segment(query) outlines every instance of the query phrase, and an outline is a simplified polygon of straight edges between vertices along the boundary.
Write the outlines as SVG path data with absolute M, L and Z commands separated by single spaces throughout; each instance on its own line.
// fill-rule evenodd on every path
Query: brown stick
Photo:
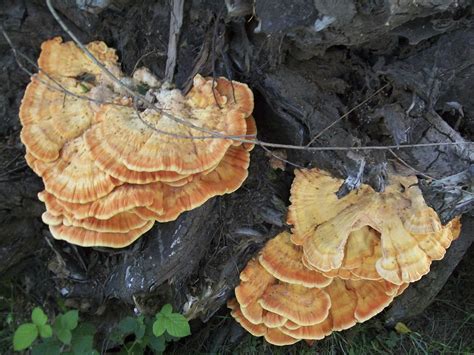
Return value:
M 170 29 L 168 45 L 167 62 L 166 61 L 165 75 L 164 82 L 172 83 L 174 75 L 176 65 L 177 55 L 177 50 L 180 32 L 183 21 L 183 14 L 184 0 L 173 0 L 172 9 L 170 15 Z

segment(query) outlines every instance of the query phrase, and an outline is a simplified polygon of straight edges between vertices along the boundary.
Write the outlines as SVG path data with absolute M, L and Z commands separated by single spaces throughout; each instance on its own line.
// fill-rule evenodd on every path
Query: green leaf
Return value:
M 83 354 L 89 354 L 93 352 L 93 336 L 91 335 L 87 335 L 85 336 L 77 336 L 79 337 L 74 336 L 71 342 L 71 347 L 74 354 L 82 355 Z
M 145 331 L 146 328 L 144 323 L 143 322 L 143 317 L 126 317 L 120 321 L 118 325 L 118 328 L 122 336 L 122 337 L 126 335 L 133 334 L 131 333 L 135 334 L 136 338 L 139 339 L 143 338 Z
M 52 338 L 48 338 L 41 343 L 40 344 L 36 344 L 33 346 L 31 354 L 34 355 L 46 355 L 44 354 L 53 355 L 60 355 L 61 353 L 61 343 L 57 341 L 58 340 Z
M 120 321 L 118 325 L 118 329 L 122 334 L 123 335 L 127 335 L 135 332 L 135 330 L 138 326 L 138 324 L 137 319 L 133 317 L 127 316 Z
M 72 333 L 73 333 L 73 337 L 78 336 L 85 336 L 90 335 L 94 336 L 96 332 L 96 329 L 94 325 L 90 323 L 86 322 L 82 323 L 81 321 L 81 325 L 80 323 L 77 328 L 76 327 Z
M 69 330 L 72 330 L 76 328 L 78 324 L 78 317 L 79 319 L 78 311 L 76 310 L 71 310 L 62 315 L 62 320 L 65 328 Z
M 72 335 L 71 346 L 73 354 L 87 355 L 91 355 L 97 353 L 93 348 L 93 344 L 94 336 L 96 329 L 92 324 L 86 322 L 80 324 L 72 331 Z
M 169 334 L 175 337 L 183 337 L 187 336 L 191 334 L 189 324 L 186 318 L 182 315 L 178 313 L 173 313 L 167 316 L 168 320 L 165 324 L 166 329 Z
M 164 352 L 166 348 L 166 344 L 164 336 L 154 337 L 153 336 L 149 338 L 149 342 L 148 344 L 150 348 L 156 352 L 160 353 Z
M 14 350 L 16 351 L 23 350 L 31 346 L 31 345 L 35 340 L 38 336 L 38 330 L 36 325 L 32 323 L 27 323 L 20 325 L 14 334 L 13 341 Z
M 33 323 L 39 326 L 45 325 L 48 319 L 47 315 L 46 315 L 40 307 L 35 307 L 32 312 L 32 316 L 31 316 Z
M 138 340 L 142 339 L 144 337 L 146 329 L 146 327 L 143 320 L 145 319 L 143 318 L 145 317 L 141 316 L 139 317 L 138 318 L 138 326 L 136 330 L 135 331 L 135 335 Z
M 153 333 L 155 336 L 156 337 L 160 337 L 164 333 L 166 329 L 164 324 L 165 322 L 164 317 L 163 315 L 159 314 L 157 318 L 158 318 L 153 324 Z M 161 315 L 161 317 L 159 316 Z
M 172 306 L 169 304 L 165 304 L 162 308 L 159 313 L 165 315 L 173 314 L 172 313 Z
M 59 340 L 63 343 L 67 345 L 68 345 L 71 343 L 72 335 L 71 331 L 67 329 L 63 328 L 57 328 L 59 329 L 55 329 L 55 333 Z
M 39 331 L 39 333 L 42 338 L 48 338 L 52 336 L 53 331 L 51 326 L 47 324 L 43 325 L 37 325 L 37 327 Z

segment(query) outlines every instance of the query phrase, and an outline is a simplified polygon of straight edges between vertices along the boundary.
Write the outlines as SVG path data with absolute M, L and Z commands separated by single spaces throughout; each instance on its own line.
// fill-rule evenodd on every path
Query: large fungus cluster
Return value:
M 253 108 L 253 94 L 245 84 L 229 81 L 223 78 L 207 79 L 199 75 L 194 78 L 193 87 L 185 96 L 178 90 L 158 88 L 159 82 L 144 68 L 137 70 L 132 78 L 128 78 L 121 72 L 115 51 L 101 42 L 92 42 L 86 47 L 106 68 L 127 85 L 148 89 L 147 96 L 154 104 L 140 109 L 133 98 L 125 96 L 122 87 L 111 80 L 72 42 L 63 43 L 60 37 L 43 43 L 38 63 L 41 70 L 32 79 L 26 90 L 20 110 L 20 119 L 23 126 L 21 138 L 26 148 L 26 162 L 43 180 L 46 189 L 38 195 L 47 207 L 42 220 L 48 224 L 54 237 L 82 246 L 122 247 L 130 244 L 153 226 L 155 221 L 164 222 L 175 220 L 181 213 L 200 206 L 211 197 L 232 192 L 239 188 L 248 175 L 249 153 L 253 145 L 222 138 L 229 136 L 246 136 L 250 139 L 256 135 L 255 121 L 251 115 Z M 209 138 L 209 132 L 217 132 L 219 138 Z
M 257 257 L 251 260 L 240 275 L 240 284 L 235 290 L 236 298 L 227 303 L 232 315 L 241 326 L 255 336 L 262 336 L 273 345 L 290 345 L 302 340 L 310 341 L 321 339 L 335 331 L 341 331 L 373 317 L 385 308 L 413 282 L 418 280 L 429 271 L 432 260 L 442 259 L 447 249 L 460 232 L 460 224 L 458 218 L 443 226 L 434 210 L 427 206 L 418 187 L 416 177 L 393 176 L 385 191 L 379 193 L 366 185 L 338 200 L 336 193 L 343 182 L 318 169 L 295 171 L 296 176 L 292 186 L 288 222 L 293 226 L 292 233 L 282 232 L 266 244 Z

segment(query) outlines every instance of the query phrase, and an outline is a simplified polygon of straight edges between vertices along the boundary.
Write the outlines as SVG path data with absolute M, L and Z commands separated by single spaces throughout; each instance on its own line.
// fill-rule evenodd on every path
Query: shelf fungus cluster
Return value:
M 38 63 L 41 70 L 32 79 L 26 90 L 20 109 L 20 118 L 22 125 L 21 139 L 26 147 L 26 162 L 43 180 L 45 188 L 38 196 L 47 206 L 42 220 L 48 224 L 54 237 L 82 246 L 124 247 L 130 244 L 154 225 L 155 221 L 164 222 L 175 220 L 181 213 L 197 207 L 214 196 L 233 192 L 239 188 L 248 175 L 249 153 L 253 145 L 224 138 L 230 136 L 246 136 L 250 139 L 256 135 L 256 125 L 251 114 L 253 110 L 253 94 L 245 84 L 229 81 L 223 78 L 211 79 L 196 75 L 193 88 L 185 96 L 178 90 L 160 88 L 158 80 L 145 68 L 138 69 L 130 79 L 121 72 L 116 53 L 102 42 L 90 42 L 86 47 L 105 67 L 125 84 L 136 89 L 146 89 L 147 105 L 127 95 L 122 86 L 112 80 L 77 47 L 71 42 L 63 43 L 60 37 L 43 43 Z
M 458 218 L 443 226 L 434 210 L 427 206 L 418 187 L 416 177 L 391 176 L 391 180 L 384 192 L 378 193 L 367 185 L 338 200 L 336 193 L 343 182 L 318 169 L 296 171 L 291 193 L 288 223 L 293 226 L 291 233 L 283 232 L 267 242 L 257 257 L 251 260 L 240 275 L 240 284 L 235 290 L 236 298 L 227 303 L 232 315 L 241 326 L 255 336 L 262 336 L 270 343 L 277 345 L 290 345 L 301 340 L 312 341 L 321 339 L 335 331 L 341 331 L 373 317 L 385 308 L 413 282 L 429 272 L 431 261 L 442 259 L 451 242 L 459 235 L 460 225 Z

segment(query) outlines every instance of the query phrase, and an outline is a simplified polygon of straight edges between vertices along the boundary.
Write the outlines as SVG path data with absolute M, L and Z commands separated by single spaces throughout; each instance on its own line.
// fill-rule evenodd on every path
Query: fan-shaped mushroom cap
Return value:
M 252 114 L 254 106 L 254 99 L 253 94 L 246 84 L 234 81 L 230 81 L 225 78 L 221 77 L 216 79 L 216 86 L 215 88 L 220 95 L 226 97 L 226 105 L 243 113 L 245 117 L 249 117 Z M 202 81 L 202 76 L 201 78 L 197 77 L 197 81 L 198 80 Z M 207 83 L 203 82 L 201 85 L 205 85 Z M 207 81 L 209 83 L 212 79 Z M 196 86 L 196 79 L 195 84 Z M 209 97 L 208 95 L 205 96 Z
M 242 307 L 246 307 L 252 303 L 256 302 L 265 291 L 269 285 L 275 284 L 276 279 L 264 269 L 256 259 L 251 259 L 240 274 L 240 278 L 241 282 L 239 286 L 236 287 L 235 292 L 236 298 L 238 302 Z
M 293 329 L 289 328 L 285 326 L 279 328 L 280 331 L 287 335 L 292 337 L 296 339 L 313 340 L 318 340 L 322 339 L 333 332 L 332 324 L 332 320 L 330 315 L 325 320 L 320 323 L 314 325 L 308 326 L 301 326 L 297 328 Z
M 62 215 L 56 216 L 48 212 L 44 212 L 41 217 L 43 222 L 48 225 L 53 226 L 61 225 L 63 220 L 63 216 Z
M 61 208 L 76 219 L 82 219 L 92 217 L 99 219 L 108 219 L 122 212 L 128 211 L 137 207 L 148 206 L 152 204 L 156 198 L 158 202 L 160 199 L 159 195 L 161 190 L 159 183 L 136 185 L 125 184 L 117 187 L 107 195 L 99 199 L 89 203 L 79 204 L 81 203 L 71 203 L 58 199 L 53 195 L 45 191 L 42 192 L 42 197 L 47 206 L 48 210 L 58 211 L 57 206 L 61 206 Z
M 287 223 L 293 226 L 292 231 L 292 241 L 298 245 L 302 245 L 309 232 L 319 225 L 327 221 L 337 215 L 348 206 L 357 202 L 358 196 L 368 188 L 363 185 L 359 194 L 350 194 L 339 200 L 336 194 L 342 184 L 340 179 L 334 178 L 327 172 L 317 169 L 305 170 L 307 169 L 297 169 L 295 172 L 295 178 L 292 185 L 290 198 L 291 204 L 288 211 Z
M 267 242 L 265 246 L 262 250 L 259 259 L 260 264 L 271 274 L 280 280 L 285 282 L 302 285 L 309 288 L 314 287 L 322 288 L 328 285 L 333 279 L 326 277 L 317 271 L 310 270 L 303 265 L 302 260 L 303 253 L 300 247 L 291 243 L 289 232 L 283 232 L 278 235 Z
M 98 114 L 105 116 L 100 123 L 91 129 L 87 135 L 88 147 L 95 159 L 99 159 L 103 152 L 112 149 L 117 160 L 129 170 L 150 172 L 163 170 L 168 171 L 173 171 L 179 174 L 189 174 L 201 172 L 218 164 L 225 154 L 232 141 L 220 138 L 200 139 L 190 139 L 173 137 L 162 134 L 150 127 L 177 135 L 196 136 L 206 135 L 203 132 L 187 127 L 165 115 L 151 110 L 143 112 L 139 117 L 133 108 L 104 105 L 103 111 Z M 224 105 L 220 110 L 215 102 L 204 110 L 195 105 L 195 98 L 186 98 L 177 90 L 161 92 L 158 98 L 164 110 L 177 117 L 188 120 L 194 125 L 226 135 L 244 135 L 246 131 L 245 114 Z M 198 75 L 194 81 L 196 85 L 202 85 Z M 182 118 L 184 111 L 187 117 Z
M 67 142 L 62 150 L 59 158 L 55 161 L 48 163 L 37 160 L 35 163 L 39 171 L 43 171 L 42 175 L 46 190 L 58 198 L 67 202 L 80 203 L 85 203 L 94 201 L 109 194 L 115 187 L 122 184 L 96 167 L 89 153 L 85 147 L 83 137 L 81 136 L 71 141 Z
M 63 43 L 61 36 L 53 39 L 43 42 L 41 46 L 41 53 L 38 62 L 39 67 L 51 76 L 65 76 L 72 77 L 87 73 L 96 75 L 101 74 L 101 69 L 88 58 L 84 52 L 71 41 Z M 115 50 L 107 47 L 104 42 L 95 41 L 86 45 L 87 49 L 102 63 L 108 67 L 116 65 L 118 60 Z
M 302 244 L 307 263 L 330 276 L 348 262 L 348 270 L 358 270 L 352 273 L 356 277 L 367 277 L 377 279 L 372 269 L 367 267 L 367 261 L 374 262 L 377 273 L 383 278 L 397 285 L 418 280 L 429 271 L 431 260 L 442 258 L 440 239 L 453 240 L 441 225 L 435 212 L 425 204 L 420 190 L 416 185 L 416 177 L 391 176 L 391 183 L 382 194 L 375 192 L 372 188 L 365 186 L 338 200 L 335 194 L 343 180 L 334 179 L 317 169 L 297 172 L 292 192 L 289 221 L 294 224 L 293 232 L 298 235 L 291 240 L 297 244 Z M 358 230 L 364 232 L 355 239 L 361 239 L 363 235 L 370 236 L 360 228 L 368 226 L 380 233 L 381 247 L 380 258 L 376 257 L 378 247 L 365 245 L 372 252 L 364 254 L 364 271 L 352 267 L 359 257 L 360 251 L 351 255 L 347 246 L 350 234 Z M 360 249 L 361 243 L 351 243 L 350 248 Z M 416 222 L 411 216 L 415 215 Z M 418 226 L 420 222 L 424 227 Z
M 340 268 L 324 272 L 322 273 L 329 277 L 337 277 L 346 280 L 358 280 L 362 279 L 369 280 L 379 280 L 383 278 L 377 271 L 375 265 L 377 260 L 381 258 L 380 234 L 368 226 L 365 226 L 350 233 L 345 248 L 345 257 Z M 308 267 L 318 270 L 304 256 L 303 259 Z
M 56 85 L 44 75 L 40 73 L 32 79 L 26 90 L 20 109 L 20 117 L 23 127 L 20 136 L 29 153 L 38 159 L 48 162 L 56 160 L 59 156 L 59 152 L 66 142 L 79 136 L 92 124 L 93 113 L 91 108 L 86 101 L 50 88 L 44 84 Z M 63 78 L 59 81 L 65 88 L 76 94 L 82 94 L 82 87 L 77 80 L 70 78 Z
M 250 322 L 254 324 L 262 324 L 269 328 L 274 328 L 279 327 L 286 323 L 287 319 L 277 314 L 264 310 L 258 302 L 253 302 L 244 307 L 240 305 L 240 309 L 244 317 Z
M 250 322 L 245 318 L 241 311 L 239 304 L 234 298 L 233 300 L 229 301 L 227 305 L 232 310 L 231 313 L 232 317 L 246 330 L 251 334 L 257 337 L 263 336 L 266 333 L 267 329 L 262 323 L 257 325 Z
M 371 318 L 380 312 L 391 303 L 399 288 L 399 286 L 383 281 L 376 281 L 362 280 L 358 281 L 348 280 L 346 282 L 346 286 L 353 290 L 357 296 L 357 305 L 355 309 L 354 315 L 358 322 L 363 322 Z
M 108 233 L 93 231 L 79 227 L 61 225 L 55 226 L 50 226 L 50 230 L 54 238 L 60 240 L 64 240 L 73 244 L 85 247 L 101 246 L 106 247 L 119 248 L 127 246 L 134 242 L 139 237 L 152 228 L 154 221 L 148 221 L 144 226 L 124 233 L 116 233 L 112 232 Z
M 239 188 L 248 176 L 248 168 L 250 160 L 249 152 L 241 146 L 229 148 L 218 166 L 211 172 L 206 175 L 204 174 L 196 175 L 191 182 L 179 187 L 174 187 L 164 184 L 162 188 L 163 198 L 163 213 L 157 213 L 154 208 L 155 204 L 147 207 L 137 209 L 137 213 L 144 218 L 153 218 L 160 222 L 166 222 L 174 220 L 183 212 L 199 207 L 212 197 L 233 192 Z
M 128 168 L 119 161 L 117 159 L 116 152 L 120 147 L 114 147 L 114 143 L 112 140 L 110 144 L 100 141 L 101 133 L 103 127 L 97 125 L 94 129 L 85 133 L 85 136 L 88 146 L 97 147 L 101 147 L 101 154 L 96 156 L 95 163 L 100 169 L 106 171 L 108 174 L 121 181 L 133 184 L 146 184 L 159 181 L 166 182 L 181 180 L 189 176 L 170 171 L 138 171 Z
M 357 318 L 354 316 L 357 308 L 358 297 L 356 292 L 346 284 L 346 281 L 339 279 L 334 279 L 333 283 L 328 287 L 325 290 L 329 295 L 331 299 L 331 303 L 330 316 L 332 320 L 332 330 L 338 331 L 348 329 L 357 323 Z
M 307 288 L 303 286 L 284 283 L 279 283 L 268 287 L 262 296 L 258 301 L 263 308 L 269 311 L 280 315 L 298 324 L 307 326 L 316 324 L 321 322 L 328 316 L 331 303 L 329 295 L 323 290 L 316 288 Z
M 263 309 L 257 302 L 252 302 L 245 306 L 246 307 L 240 306 L 240 309 L 245 318 L 250 322 L 254 324 L 262 324 L 263 322 L 263 316 L 265 311 Z
M 44 190 L 38 193 L 38 198 L 40 201 L 45 203 L 48 213 L 56 217 L 61 216 L 65 214 L 65 210 L 55 197 Z
M 124 212 L 117 214 L 110 218 L 102 220 L 91 217 L 83 219 L 76 219 L 66 216 L 63 219 L 62 225 L 69 226 L 79 227 L 93 231 L 110 233 L 114 232 L 119 233 L 125 233 L 143 227 L 149 222 L 140 218 L 133 212 Z
M 284 333 L 278 328 L 268 328 L 267 331 L 264 336 L 265 339 L 268 343 L 279 346 L 291 345 L 294 344 L 300 340 L 292 337 Z
M 285 318 L 275 313 L 270 312 L 268 311 L 263 311 L 262 323 L 269 328 L 275 328 L 283 326 L 288 320 Z

